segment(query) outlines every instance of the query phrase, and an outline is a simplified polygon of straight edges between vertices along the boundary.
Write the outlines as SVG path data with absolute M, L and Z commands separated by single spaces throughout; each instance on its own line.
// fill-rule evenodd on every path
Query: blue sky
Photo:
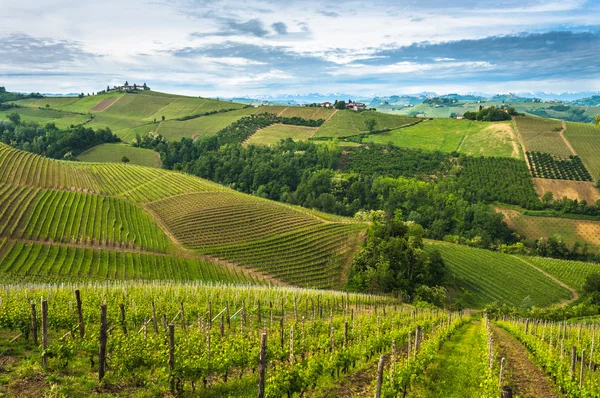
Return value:
M 459 92 L 567 92 L 600 90 L 600 0 L 528 0 L 460 1 L 450 5 L 441 0 L 401 1 L 350 1 L 341 2 L 278 0 L 247 1 L 215 0 L 209 2 L 198 0 L 88 0 L 84 2 L 24 0 L 18 2 L 0 1 L 4 17 L 0 29 L 0 85 L 16 91 L 67 92 L 92 92 L 124 81 L 146 83 L 157 90 L 194 95 L 227 97 L 240 96 L 344 92 L 359 95 L 385 95 L 431 91 L 440 93 Z

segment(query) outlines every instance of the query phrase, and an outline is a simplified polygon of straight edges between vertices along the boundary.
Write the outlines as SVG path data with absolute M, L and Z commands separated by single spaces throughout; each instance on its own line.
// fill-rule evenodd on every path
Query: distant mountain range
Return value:
M 555 100 L 581 106 L 594 106 L 600 104 L 600 92 L 560 93 L 531 92 L 500 94 L 482 93 L 472 93 L 460 94 L 456 93 L 440 95 L 434 92 L 423 92 L 414 94 L 403 94 L 388 96 L 376 96 L 355 95 L 344 93 L 338 93 L 322 94 L 318 93 L 300 94 L 290 94 L 259 96 L 248 96 L 228 98 L 233 101 L 244 103 L 259 103 L 266 102 L 275 104 L 302 105 L 311 103 L 332 102 L 336 100 L 351 100 L 364 102 L 372 106 L 387 104 L 392 105 L 414 105 L 422 103 L 426 99 L 436 97 L 454 99 L 460 102 L 475 102 L 479 101 L 498 102 L 532 102 L 536 100 Z

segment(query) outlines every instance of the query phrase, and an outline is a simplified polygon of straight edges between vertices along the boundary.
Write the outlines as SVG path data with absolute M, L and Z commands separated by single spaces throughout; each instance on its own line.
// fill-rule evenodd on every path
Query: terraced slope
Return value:
M 478 307 L 494 301 L 519 306 L 526 302 L 538 306 L 546 306 L 573 298 L 571 293 L 564 287 L 518 258 L 510 255 L 457 245 L 441 243 L 439 244 L 428 244 L 425 250 L 439 250 L 449 270 L 451 282 L 468 293 L 463 297 L 466 305 Z
M 47 159 L 0 144 L 0 238 L 4 241 L 0 254 L 0 272 L 45 279 L 68 275 L 77 278 L 159 278 L 169 279 L 169 275 L 181 280 L 198 279 L 238 281 L 271 278 L 295 285 L 325 288 L 339 287 L 343 282 L 343 273 L 358 245 L 358 237 L 366 226 L 352 220 L 285 205 L 239 193 L 205 180 L 175 172 L 122 164 L 75 163 Z M 214 278 L 204 271 L 206 261 L 214 261 L 219 272 Z M 83 268 L 72 264 L 81 256 L 92 259 Z M 179 274 L 174 269 L 178 267 L 183 268 Z

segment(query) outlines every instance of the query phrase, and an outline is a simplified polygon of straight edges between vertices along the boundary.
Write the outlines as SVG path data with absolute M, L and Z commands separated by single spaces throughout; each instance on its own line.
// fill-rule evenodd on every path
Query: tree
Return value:
M 598 114 L 596 114 L 594 119 L 595 123 L 595 125 L 600 127 L 600 115 Z
M 107 85 L 106 91 L 109 92 L 110 91 L 110 87 Z
M 20 125 L 21 121 L 20 113 L 19 115 L 17 112 L 13 112 L 9 114 L 8 113 L 7 117 L 10 121 L 16 125 Z
M 6 93 L 6 91 L 5 87 L 1 86 L 0 87 L 0 93 Z
M 127 86 L 129 85 L 127 80 L 124 85 Z
M 346 102 L 344 101 L 336 101 L 335 105 L 334 106 L 336 109 L 341 110 L 346 109 Z
M 165 121 L 165 116 L 163 115 L 162 117 L 162 121 Z
M 129 158 L 127 156 L 123 156 L 121 159 L 121 163 L 122 162 L 126 164 L 130 162 Z
M 45 108 L 49 109 L 47 108 L 50 108 L 50 105 L 48 104 L 46 104 L 45 107 Z
M 365 125 L 370 133 L 373 133 L 377 124 L 377 120 L 373 118 L 370 118 L 365 121 Z
M 550 204 L 553 200 L 553 193 L 551 192 L 547 192 L 543 195 L 542 199 L 545 204 Z

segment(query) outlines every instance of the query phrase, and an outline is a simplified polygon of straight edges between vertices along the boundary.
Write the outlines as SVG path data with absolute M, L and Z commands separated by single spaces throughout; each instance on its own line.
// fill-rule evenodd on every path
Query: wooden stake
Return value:
M 584 366 L 585 358 L 585 354 L 586 350 L 584 349 L 582 350 L 581 359 L 580 371 L 579 388 L 581 389 L 583 385 L 584 377 L 584 371 L 585 367 Z
M 79 330 L 80 338 L 83 338 L 85 333 L 84 327 L 84 323 L 82 309 L 82 304 L 80 292 L 77 288 L 75 291 L 76 300 L 77 304 L 77 309 L 79 326 Z
M 381 397 L 381 393 L 383 380 L 383 376 L 385 360 L 385 355 L 381 355 L 378 363 L 377 374 L 376 394 L 375 395 L 376 398 L 380 398 Z
M 32 321 L 31 325 L 33 341 L 36 346 L 38 345 L 38 339 L 37 332 L 38 328 L 37 323 L 37 318 L 36 307 L 35 303 L 31 303 L 31 311 Z
M 100 328 L 99 343 L 99 380 L 100 382 L 104 378 L 105 372 L 106 358 L 107 336 L 107 311 L 106 304 L 102 304 L 101 307 Z
M 155 334 L 158 334 L 158 325 L 156 315 L 155 305 L 154 301 L 151 302 L 152 314 L 152 320 Z
M 124 334 L 127 334 L 126 319 L 124 303 L 123 305 L 122 303 L 119 305 L 120 309 L 120 317 L 122 329 Z
M 171 324 L 168 326 L 169 330 L 169 362 L 168 362 L 170 373 L 170 390 L 173 395 L 176 393 L 175 388 L 175 378 L 174 374 L 175 366 L 175 357 L 174 353 L 175 347 L 174 326 L 175 325 Z
M 182 330 L 186 330 L 186 324 L 185 317 L 184 304 L 182 300 L 180 303 L 181 318 Z
M 572 346 L 571 356 L 570 373 L 570 378 L 572 379 L 574 378 L 576 362 L 576 357 L 577 359 L 576 352 L 576 347 L 574 346 Z
M 258 383 L 258 398 L 265 398 L 265 373 L 267 360 L 266 362 L 267 338 L 267 334 L 263 333 L 261 337 L 261 341 L 259 361 L 258 378 L 259 376 Z
M 46 300 L 42 300 L 42 346 L 44 353 L 47 349 L 48 344 L 47 325 L 48 304 Z M 45 353 L 42 356 L 42 366 L 47 368 L 48 364 L 48 359 Z

